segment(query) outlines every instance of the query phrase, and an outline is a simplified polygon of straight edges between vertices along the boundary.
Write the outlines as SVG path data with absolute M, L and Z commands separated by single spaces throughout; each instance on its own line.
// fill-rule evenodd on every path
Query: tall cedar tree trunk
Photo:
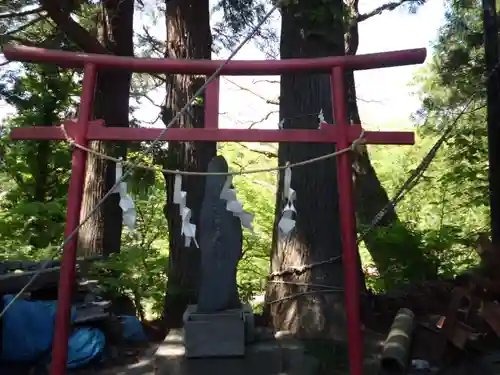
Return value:
M 53 148 L 50 141 L 37 141 L 32 155 L 34 168 L 33 174 L 34 176 L 34 183 L 33 200 L 41 203 L 45 203 L 47 199 L 47 191 L 50 180 L 50 174 L 53 173 L 51 163 L 52 150 Z M 57 113 L 57 102 L 58 98 L 51 98 L 44 102 L 44 106 L 39 109 L 42 115 L 43 122 L 38 125 L 47 126 L 51 126 L 60 120 Z M 44 82 L 48 91 L 57 92 L 59 88 L 56 80 L 59 78 L 59 75 L 53 72 L 53 69 L 48 68 L 45 72 Z M 49 245 L 50 237 L 42 236 L 35 236 L 30 239 L 30 244 L 36 248 L 43 248 Z M 33 223 L 36 232 L 42 234 L 45 230 L 46 219 L 43 217 L 39 217 Z
M 81 256 L 106 255 L 120 251 L 122 223 L 122 211 L 119 206 L 119 198 L 118 194 L 112 194 L 82 228 L 79 237 L 79 251 Z M 129 93 L 132 75 L 130 72 L 115 70 L 99 70 L 95 91 L 94 114 L 95 118 L 103 119 L 108 127 L 129 127 Z M 116 55 L 121 56 L 134 56 L 133 30 L 134 0 L 107 0 L 102 2 L 102 9 L 99 20 L 98 29 L 99 40 L 106 48 Z M 115 164 L 89 154 L 87 160 L 86 180 L 82 204 L 81 219 L 83 220 L 115 183 Z M 126 146 L 113 144 L 109 142 L 94 141 L 91 145 L 92 149 L 118 157 L 126 157 Z
M 194 245 L 188 248 L 184 246 L 184 240 L 181 236 L 181 223 L 178 205 L 172 203 L 173 195 L 174 175 L 165 175 L 167 200 L 164 210 L 168 222 L 170 251 L 168 269 L 168 277 L 164 313 L 168 327 L 177 327 L 182 325 L 182 315 L 187 305 L 196 302 L 198 290 L 200 253 Z M 166 58 L 197 59 L 210 59 L 212 40 L 209 19 L 209 0 L 173 0 L 167 2 L 167 15 L 166 19 L 167 41 Z M 209 162 L 216 153 L 216 143 L 198 142 L 170 142 L 166 159 L 163 161 L 165 168 L 194 171 L 206 171 Z M 205 76 L 169 75 L 167 79 L 167 97 L 163 120 L 166 125 L 182 108 L 205 81 Z M 199 215 L 204 194 L 205 178 L 200 176 L 189 176 L 183 178 L 182 188 L 187 192 L 187 205 L 192 211 L 192 221 L 199 229 Z M 200 128 L 204 126 L 203 105 L 196 105 L 174 126 Z
M 104 0 L 99 3 L 100 11 L 96 26 L 98 39 L 94 38 L 94 32 L 89 32 L 75 21 L 71 16 L 71 12 L 78 2 L 65 2 L 58 0 L 40 0 L 41 5 L 58 28 L 62 30 L 73 43 L 86 53 L 107 54 L 114 54 L 120 56 L 133 56 L 133 30 L 134 0 Z M 121 242 L 122 212 L 118 205 L 119 199 L 115 194 L 106 201 L 80 230 L 79 235 L 79 255 L 84 256 L 107 254 L 119 251 Z M 129 91 L 132 73 L 123 71 L 101 70 L 98 76 L 95 90 L 94 111 L 94 118 L 104 119 L 107 126 L 129 127 Z M 87 160 L 86 179 L 82 203 L 81 218 L 84 219 L 115 183 L 115 167 L 112 163 L 104 161 L 89 154 Z M 121 146 L 117 147 L 103 142 L 92 142 L 91 147 L 95 150 L 117 156 L 125 156 L 125 147 Z
M 498 32 L 498 21 L 495 0 L 482 0 L 483 13 L 484 37 L 485 61 L 488 75 L 491 75 L 496 68 L 496 70 L 487 83 L 487 122 L 488 132 L 489 180 L 490 218 L 492 241 L 497 248 L 500 244 L 500 134 L 500 119 L 499 98 L 500 92 L 498 67 L 497 66 L 499 59 Z
M 271 268 L 273 273 L 293 266 L 299 266 L 323 261 L 341 254 L 342 250 L 340 231 L 336 160 L 332 158 L 311 165 L 293 169 L 291 186 L 297 193 L 296 209 L 298 213 L 296 227 L 287 238 L 279 238 L 278 232 L 274 232 Z M 343 288 L 343 268 L 341 260 L 312 268 L 304 272 L 275 278 L 270 282 L 266 298 L 273 326 L 279 330 L 288 330 L 304 338 L 324 338 L 345 339 L 345 295 L 341 292 L 329 292 L 324 289 L 330 287 Z M 321 0 L 302 0 L 297 4 L 286 7 L 282 12 L 281 45 L 281 59 L 294 58 L 320 57 L 344 54 L 343 27 L 342 17 L 343 7 L 341 0 L 330 1 L 323 13 L 326 17 L 317 17 L 318 11 L 325 8 L 325 2 Z M 316 118 L 300 116 L 305 113 L 317 113 L 322 109 L 328 122 L 332 123 L 330 75 L 294 74 L 284 74 L 281 78 L 280 107 L 280 118 L 286 119 L 284 128 L 301 128 L 316 129 L 318 125 Z M 334 145 L 324 144 L 285 144 L 280 145 L 278 154 L 279 164 L 292 163 L 334 152 Z M 283 177 L 281 173 L 277 201 L 277 221 L 281 215 L 283 187 Z
M 427 259 L 419 247 L 419 240 L 399 221 L 395 208 L 391 206 L 382 220 L 378 223 L 377 227 L 389 229 L 394 235 L 383 236 L 377 235 L 377 231 L 373 231 L 364 238 L 364 242 L 371 256 L 387 287 L 392 287 L 399 282 L 423 280 L 436 277 L 437 270 L 431 259 Z M 366 145 L 353 152 L 354 192 L 355 192 L 357 221 L 360 232 L 371 225 L 372 220 L 390 201 L 388 195 L 377 176 L 369 157 Z M 353 124 L 361 124 L 357 103 L 355 83 L 353 71 L 346 71 L 347 100 L 349 120 Z M 352 20 L 345 35 L 346 55 L 353 55 L 357 53 L 359 42 L 358 22 Z M 358 0 L 352 0 L 344 3 L 350 8 L 349 14 L 358 15 Z M 406 267 L 409 263 L 413 267 Z

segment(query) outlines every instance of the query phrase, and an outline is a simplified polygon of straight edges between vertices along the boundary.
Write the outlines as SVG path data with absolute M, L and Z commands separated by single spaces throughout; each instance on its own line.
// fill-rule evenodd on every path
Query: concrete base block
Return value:
M 196 305 L 190 305 L 184 314 L 184 337 L 185 355 L 189 358 L 220 357 L 236 357 L 245 355 L 245 336 L 246 329 L 245 314 L 243 309 L 229 310 L 211 314 L 203 314 L 196 312 Z
M 242 311 L 245 323 L 245 341 L 247 344 L 255 341 L 255 335 L 256 337 L 255 328 L 255 322 L 254 315 L 252 307 L 249 303 L 246 303 L 242 305 Z

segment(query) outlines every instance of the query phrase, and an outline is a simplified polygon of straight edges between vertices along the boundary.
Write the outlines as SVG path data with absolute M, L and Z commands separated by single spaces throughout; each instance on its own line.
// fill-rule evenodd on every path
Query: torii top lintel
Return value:
M 112 55 L 90 54 L 86 53 L 44 49 L 36 47 L 5 45 L 2 52 L 7 60 L 56 64 L 62 67 L 71 68 L 81 68 L 86 64 L 94 64 L 97 69 L 121 69 L 136 72 L 194 74 L 213 74 L 224 62 L 219 60 L 196 60 L 156 58 L 157 59 L 126 57 Z M 235 60 L 228 62 L 222 70 L 220 75 L 276 75 L 292 72 L 319 72 L 330 73 L 334 67 L 356 70 L 361 70 L 418 64 L 422 63 L 426 57 L 426 48 L 396 51 L 350 56 L 340 56 L 305 59 L 261 60 L 248 61 L 242 60 Z

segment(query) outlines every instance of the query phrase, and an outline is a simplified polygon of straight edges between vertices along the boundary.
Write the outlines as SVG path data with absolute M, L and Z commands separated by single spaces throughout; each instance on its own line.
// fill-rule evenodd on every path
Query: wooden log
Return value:
M 32 261 L 7 260 L 6 260 L 0 262 L 0 275 L 6 274 L 17 271 L 33 271 L 39 269 L 46 263 L 44 268 L 52 268 L 60 266 L 60 262 L 57 260 L 42 261 L 38 262 Z
M 26 292 L 30 292 L 44 288 L 50 287 L 54 287 L 58 286 L 60 267 L 55 267 L 42 270 L 13 273 L 0 275 L 0 294 L 12 294 L 17 293 L 24 288 L 33 277 L 34 275 L 38 273 L 38 275 L 25 290 Z
M 27 260 L 5 260 L 0 262 L 0 275 L 20 270 L 23 271 L 33 271 L 37 270 L 41 268 L 51 268 L 60 267 L 60 260 L 25 261 Z M 101 256 L 94 256 L 96 257 L 81 258 L 77 260 L 77 265 L 81 265 L 84 263 L 86 263 L 105 259 Z
M 487 301 L 483 303 L 480 312 L 480 314 L 486 321 L 493 331 L 500 337 L 500 306 L 491 302 Z
M 38 273 L 36 277 L 27 288 L 25 292 L 31 292 L 43 289 L 54 288 L 58 287 L 60 268 L 60 260 L 39 261 L 41 262 L 8 260 L 0 262 L 0 294 L 10 294 L 17 293 Z M 96 256 L 77 260 L 77 273 L 81 275 L 81 271 L 85 272 L 91 262 L 104 259 L 100 256 Z M 13 272 L 15 271 L 23 271 L 21 272 Z
M 414 325 L 414 315 L 411 310 L 403 308 L 404 309 L 400 309 L 394 320 L 384 346 L 381 361 L 381 374 L 386 375 L 401 375 L 406 374 L 409 362 L 409 355 Z

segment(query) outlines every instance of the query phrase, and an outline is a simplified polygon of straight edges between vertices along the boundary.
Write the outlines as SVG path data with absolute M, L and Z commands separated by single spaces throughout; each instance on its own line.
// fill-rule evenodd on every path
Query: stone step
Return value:
M 317 367 L 317 360 L 304 355 L 304 349 L 300 341 L 283 336 L 265 341 L 257 340 L 254 344 L 247 345 L 244 356 L 224 358 L 189 358 L 185 356 L 184 331 L 180 330 L 171 330 L 157 351 L 155 358 L 155 375 L 205 375 L 209 374 L 226 375 L 313 375 Z

